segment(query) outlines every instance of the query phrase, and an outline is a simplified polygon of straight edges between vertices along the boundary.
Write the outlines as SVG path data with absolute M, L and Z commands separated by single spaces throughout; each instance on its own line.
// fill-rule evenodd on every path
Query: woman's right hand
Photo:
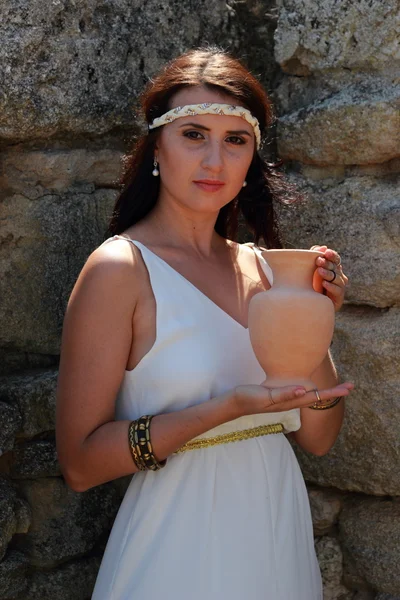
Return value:
M 242 416 L 254 414 L 281 412 L 313 405 L 316 400 L 316 395 L 314 390 L 306 391 L 304 387 L 293 385 L 283 387 L 269 388 L 266 382 L 260 385 L 241 385 L 234 388 L 233 393 L 232 401 L 239 415 Z M 321 400 L 326 401 L 339 396 L 343 397 L 348 395 L 353 387 L 352 384 L 343 383 L 331 388 L 322 390 L 318 390 Z

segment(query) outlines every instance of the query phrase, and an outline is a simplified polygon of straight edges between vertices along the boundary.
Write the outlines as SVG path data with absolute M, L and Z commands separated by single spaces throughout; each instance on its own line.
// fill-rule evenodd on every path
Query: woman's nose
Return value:
M 222 146 L 219 141 L 211 141 L 207 145 L 204 157 L 202 162 L 204 167 L 210 170 L 221 171 L 223 167 Z

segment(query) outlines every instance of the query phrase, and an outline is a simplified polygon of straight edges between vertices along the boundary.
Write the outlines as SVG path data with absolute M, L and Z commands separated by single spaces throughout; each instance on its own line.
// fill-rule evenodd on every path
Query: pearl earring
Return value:
M 242 185 L 243 188 L 247 186 L 247 181 L 245 180 Z
M 157 167 L 158 167 L 158 162 L 156 158 L 154 158 L 154 163 L 153 161 L 154 168 L 152 172 L 152 175 L 156 177 L 159 176 L 159 171 Z

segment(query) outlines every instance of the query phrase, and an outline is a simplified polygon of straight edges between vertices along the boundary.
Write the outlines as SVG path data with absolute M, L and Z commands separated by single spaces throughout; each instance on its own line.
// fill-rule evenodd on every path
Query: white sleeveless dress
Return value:
M 313 532 L 307 491 L 294 453 L 284 434 L 280 433 L 171 455 L 162 470 L 136 473 L 132 478 L 112 527 L 91 600 L 322 600 L 321 576 L 314 549 Z M 152 348 L 132 371 L 126 371 L 116 401 L 116 419 L 132 420 L 144 415 L 175 411 L 204 402 L 240 384 L 259 384 L 266 378 L 252 350 L 248 331 L 163 260 L 140 243 L 121 236 L 113 236 L 102 243 L 122 238 L 133 243 L 140 251 L 147 267 L 156 303 L 156 341 Z M 283 413 L 265 414 L 242 417 L 213 429 L 202 437 L 253 427 L 266 423 L 283 423 L 286 433 L 300 427 L 299 409 Z M 270 267 L 257 251 L 266 275 L 272 281 Z

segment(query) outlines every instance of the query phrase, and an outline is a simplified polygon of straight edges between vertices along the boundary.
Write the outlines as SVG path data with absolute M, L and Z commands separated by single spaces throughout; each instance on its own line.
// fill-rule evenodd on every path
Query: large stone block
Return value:
M 324 180 L 312 179 L 310 172 L 308 178 L 300 175 L 293 175 L 292 180 L 308 197 L 308 202 L 301 206 L 277 207 L 283 231 L 283 237 L 288 247 L 308 248 L 315 244 L 326 244 L 340 252 L 344 270 L 350 280 L 346 293 L 346 301 L 385 308 L 400 304 L 400 215 L 399 181 L 397 176 L 389 176 L 381 180 L 370 177 L 328 178 Z
M 335 538 L 327 536 L 323 536 L 316 541 L 315 546 L 316 552 L 320 567 L 323 584 L 323 596 L 324 600 L 352 600 L 353 594 L 342 584 L 343 560 L 341 549 L 339 543 Z
M 284 70 L 295 75 L 306 75 L 311 72 L 337 68 L 347 69 L 364 68 L 380 69 L 389 62 L 400 60 L 400 51 L 398 43 L 398 31 L 400 20 L 399 4 L 397 0 L 385 0 L 385 2 L 372 2 L 368 0 L 342 0 L 338 2 L 334 0 L 278 0 L 279 15 L 275 38 L 275 57 Z
M 14 445 L 15 437 L 21 426 L 22 419 L 17 407 L 1 402 L 0 403 L 0 456 L 12 449 Z
M 23 195 L 8 195 L 1 204 L 0 213 L 3 223 L 0 239 L 0 296 L 2 300 L 0 306 L 0 345 L 21 352 L 59 355 L 62 325 L 68 298 L 78 275 L 89 254 L 101 243 L 111 214 L 117 192 L 111 189 L 95 189 L 94 184 L 83 184 L 81 188 L 61 194 L 50 193 L 33 200 Z
M 14 479 L 48 477 L 59 476 L 62 474 L 58 461 L 55 441 L 38 440 L 22 443 L 15 447 L 13 454 L 14 459 L 10 471 L 10 476 Z
M 296 449 L 305 478 L 312 483 L 376 495 L 400 495 L 400 439 L 398 426 L 400 415 L 399 389 L 400 375 L 398 367 L 399 345 L 399 310 L 380 311 L 358 307 L 346 307 L 337 317 L 332 353 L 341 381 L 354 381 L 355 389 L 346 401 L 345 419 L 341 432 L 334 446 L 326 456 L 318 457 Z
M 14 534 L 19 533 L 26 533 L 30 525 L 30 512 L 29 507 L 24 500 L 19 497 L 14 487 L 6 479 L 0 479 L 0 561 L 2 560 L 6 552 L 9 543 Z
M 293 160 L 308 164 L 321 165 L 345 165 L 382 163 L 398 157 L 400 153 L 400 79 L 397 84 L 383 89 L 375 83 L 366 89 L 357 85 L 346 87 L 334 95 L 281 117 L 278 123 L 278 154 L 282 159 Z
M 0 563 L 0 598 L 4 600 L 26 599 L 25 593 L 28 584 L 29 570 L 29 563 L 27 557 L 19 551 L 11 550 L 6 555 L 4 559 Z
M 32 201 L 53 193 L 67 192 L 75 187 L 78 190 L 89 184 L 97 188 L 116 187 L 122 170 L 122 155 L 121 151 L 110 149 L 92 150 L 83 148 L 77 149 L 61 149 L 26 151 L 17 146 L 0 155 L 0 185 L 3 198 L 18 193 Z
M 56 393 L 58 370 L 40 370 L 22 375 L 4 376 L 0 377 L 0 398 L 4 399 L 7 403 L 18 408 L 21 415 L 21 423 L 19 433 L 19 437 L 26 437 L 30 438 L 43 432 L 54 431 L 55 427 L 55 417 Z
M 350 500 L 346 503 L 339 517 L 340 538 L 344 552 L 356 566 L 357 570 L 369 584 L 372 588 L 380 592 L 400 596 L 400 548 L 398 542 L 400 538 L 400 500 L 395 501 L 361 498 Z
M 50 570 L 36 571 L 31 575 L 28 588 L 25 593 L 24 600 L 87 600 L 91 597 L 100 563 L 100 558 L 96 557 L 84 557 L 78 560 L 69 562 L 57 568 Z
M 308 492 L 312 517 L 314 535 L 319 536 L 324 535 L 332 531 L 335 525 L 342 506 L 342 498 L 341 494 L 333 491 L 315 488 L 312 487 Z
M 93 488 L 84 493 L 76 493 L 67 486 L 61 478 L 44 478 L 36 480 L 19 480 L 20 487 L 31 507 L 32 513 L 32 524 L 24 539 L 19 541 L 21 548 L 29 554 L 30 562 L 34 566 L 46 568 L 54 567 L 61 563 L 90 551 L 101 538 L 105 534 L 109 532 L 120 503 L 120 497 L 113 483 Z
M 14 141 L 82 134 L 101 135 L 107 132 L 126 133 L 128 128 L 131 132 L 134 120 L 133 105 L 139 92 L 147 81 L 167 60 L 189 48 L 216 41 L 230 48 L 238 43 L 240 24 L 224 0 L 189 0 L 185 3 L 175 0 L 161 3 L 157 0 L 148 0 L 144 3 L 125 0 L 85 0 L 78 2 L 60 0 L 51 3 L 5 0 L 2 4 L 0 63 L 2 67 L 0 75 L 0 139 Z

